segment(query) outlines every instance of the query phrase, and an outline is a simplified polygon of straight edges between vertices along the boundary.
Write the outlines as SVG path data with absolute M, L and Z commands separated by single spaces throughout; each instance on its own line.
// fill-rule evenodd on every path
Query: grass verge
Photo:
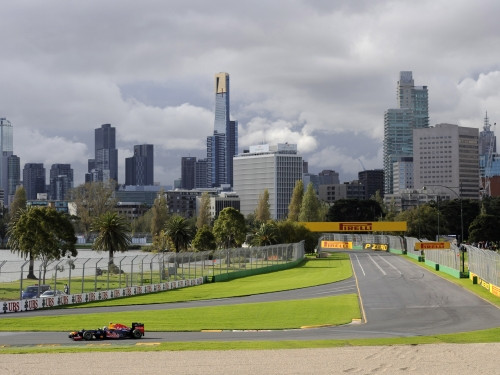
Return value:
M 148 294 L 103 301 L 98 301 L 75 306 L 69 306 L 64 308 L 83 307 L 137 305 L 153 304 L 235 297 L 296 289 L 308 287 L 335 282 L 346 279 L 352 276 L 352 270 L 348 254 L 339 254 L 326 258 L 309 258 L 300 265 L 292 269 L 271 273 L 247 277 L 224 282 L 220 282 L 205 284 L 196 287 L 177 289 L 152 294 Z
M 342 296 L 260 303 L 250 303 L 224 306 L 185 308 L 162 310 L 127 311 L 114 313 L 93 313 L 81 315 L 65 315 L 38 317 L 2 318 L 2 330 L 9 331 L 25 331 L 28 326 L 31 331 L 64 331 L 79 330 L 84 328 L 93 329 L 106 324 L 111 321 L 129 324 L 133 321 L 139 321 L 144 323 L 147 331 L 200 331 L 206 329 L 216 330 L 255 329 L 291 329 L 303 326 L 337 325 L 349 323 L 353 319 L 360 319 L 360 314 L 357 297 L 354 293 Z
M 85 352 L 96 352 L 169 351 L 224 350 L 253 350 L 327 348 L 351 346 L 409 345 L 415 345 L 449 343 L 459 344 L 472 343 L 483 343 L 498 342 L 500 335 L 500 327 L 498 328 L 480 331 L 442 335 L 395 338 L 329 340 L 306 340 L 270 341 L 236 341 L 232 342 L 224 341 L 193 342 L 141 343 L 128 344 L 119 347 L 115 346 L 90 344 L 85 346 L 65 345 L 52 345 L 32 347 L 0 347 L 0 354 L 70 353 Z

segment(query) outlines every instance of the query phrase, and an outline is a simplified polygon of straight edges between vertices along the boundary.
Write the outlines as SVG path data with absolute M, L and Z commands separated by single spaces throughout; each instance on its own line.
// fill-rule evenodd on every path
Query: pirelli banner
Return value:
M 326 249 L 351 249 L 353 248 L 352 243 L 351 241 L 330 241 L 324 240 L 322 241 L 321 242 L 321 248 Z
M 416 243 L 415 244 L 415 250 L 450 250 L 451 246 L 450 247 L 450 242 L 418 242 Z
M 300 223 L 313 232 L 405 232 L 407 229 L 407 221 L 402 222 L 302 222 Z

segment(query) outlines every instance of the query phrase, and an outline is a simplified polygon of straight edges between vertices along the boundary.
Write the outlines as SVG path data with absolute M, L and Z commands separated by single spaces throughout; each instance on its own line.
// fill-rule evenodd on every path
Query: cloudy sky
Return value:
M 78 1 L 56 0 L 17 0 L 2 2 L 0 6 L 0 116 L 8 119 L 14 127 L 14 151 L 21 159 L 21 169 L 27 162 L 43 162 L 48 172 L 52 163 L 71 163 L 75 171 L 75 184 L 83 183 L 88 159 L 94 155 L 94 129 L 107 122 L 116 128 L 119 153 L 119 182 L 124 183 L 124 158 L 131 156 L 134 144 L 152 143 L 155 147 L 155 181 L 170 186 L 180 175 L 181 156 L 206 157 L 205 138 L 213 132 L 214 90 L 214 73 L 229 72 L 231 79 L 231 117 L 239 122 L 239 150 L 258 143 L 295 143 L 314 174 L 326 168 L 338 171 L 342 182 L 356 178 L 358 170 L 382 168 L 383 113 L 387 109 L 396 107 L 396 84 L 400 71 L 411 70 L 416 84 L 429 86 L 430 125 L 445 122 L 482 129 L 486 110 L 492 123 L 500 120 L 500 1 L 440 0 L 402 1 L 368 0 L 255 0 L 251 1 L 195 0 L 92 0 Z

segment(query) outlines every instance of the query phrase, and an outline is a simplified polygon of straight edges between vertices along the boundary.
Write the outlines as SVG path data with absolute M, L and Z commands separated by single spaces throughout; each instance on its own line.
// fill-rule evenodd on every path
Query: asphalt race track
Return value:
M 500 326 L 500 309 L 458 286 L 447 281 L 398 255 L 382 252 L 373 252 L 358 251 L 350 253 L 355 276 L 347 280 L 330 284 L 296 290 L 243 297 L 215 300 L 143 306 L 128 306 L 76 309 L 66 309 L 63 314 L 79 314 L 103 312 L 163 309 L 234 304 L 323 297 L 348 293 L 357 293 L 359 289 L 364 319 L 362 323 L 354 323 L 343 326 L 276 331 L 175 332 L 148 332 L 146 326 L 146 336 L 139 341 L 127 340 L 132 345 L 139 342 L 144 344 L 156 342 L 270 340 L 309 340 L 396 337 L 416 336 L 462 332 L 491 328 Z M 27 345 L 82 345 L 82 342 L 72 342 L 68 337 L 66 332 L 0 332 L 0 345 L 18 346 Z M 61 315 L 61 310 L 41 310 L 17 314 L 0 315 L 0 319 L 30 316 Z M 115 345 L 124 345 L 125 341 L 106 341 Z M 106 323 L 96 321 L 96 327 Z

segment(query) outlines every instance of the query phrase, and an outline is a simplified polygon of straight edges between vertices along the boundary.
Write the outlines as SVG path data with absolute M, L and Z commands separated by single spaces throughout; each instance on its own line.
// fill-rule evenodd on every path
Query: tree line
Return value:
M 272 220 L 267 188 L 261 194 L 254 212 L 245 217 L 234 208 L 224 208 L 215 219 L 210 215 L 210 197 L 208 193 L 202 193 L 198 217 L 189 218 L 169 213 L 164 192 L 159 193 L 152 206 L 143 216 L 130 221 L 116 211 L 115 187 L 113 183 L 92 182 L 83 184 L 70 191 L 68 199 L 75 206 L 76 214 L 71 216 L 49 207 L 26 206 L 26 194 L 23 187 L 18 187 L 9 211 L 4 210 L 0 227 L 2 239 L 7 238 L 7 246 L 30 261 L 29 278 L 35 278 L 33 267 L 35 258 L 47 262 L 66 256 L 76 256 L 76 232 L 92 239 L 92 248 L 97 251 L 108 251 L 108 269 L 113 270 L 115 252 L 125 252 L 130 246 L 133 233 L 151 233 L 153 242 L 146 250 L 155 252 L 164 251 L 200 251 L 243 246 L 244 242 L 250 246 L 260 246 L 305 241 L 306 252 L 313 252 L 320 235 L 309 231 L 299 222 L 332 221 L 406 221 L 408 228 L 406 235 L 433 240 L 439 235 L 456 235 L 459 240 L 500 242 L 498 227 L 500 215 L 500 198 L 486 198 L 481 201 L 469 200 L 432 201 L 402 212 L 396 212 L 393 203 L 385 205 L 379 193 L 367 200 L 349 199 L 338 200 L 330 206 L 318 198 L 312 184 L 305 189 L 302 180 L 297 180 L 288 208 L 288 217 L 284 220 Z

